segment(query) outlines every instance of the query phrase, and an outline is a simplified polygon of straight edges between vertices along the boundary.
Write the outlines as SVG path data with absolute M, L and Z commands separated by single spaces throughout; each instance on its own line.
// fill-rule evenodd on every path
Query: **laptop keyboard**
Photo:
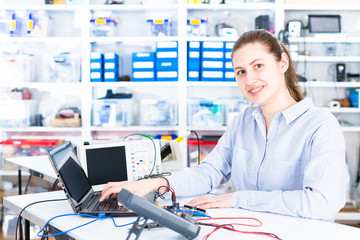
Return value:
M 111 197 L 110 197 L 102 202 L 98 202 L 97 204 L 94 208 L 95 211 L 104 211 L 115 210 L 119 210 L 128 211 L 123 206 L 119 206 L 116 198 L 114 199 Z

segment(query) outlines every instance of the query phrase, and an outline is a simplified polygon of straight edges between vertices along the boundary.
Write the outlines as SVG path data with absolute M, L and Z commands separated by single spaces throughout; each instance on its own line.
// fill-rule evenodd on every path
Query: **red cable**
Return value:
M 251 227 L 260 227 L 262 226 L 262 222 L 259 220 L 255 218 L 247 217 L 223 217 L 219 218 L 203 218 L 195 219 L 199 221 L 214 220 L 253 220 L 259 223 L 257 224 L 259 225 L 242 224 L 239 223 L 238 225 L 246 226 Z
M 226 225 L 235 225 L 253 227 L 260 227 L 262 226 L 262 222 L 259 220 L 255 218 L 247 217 L 225 217 L 221 218 L 205 218 L 197 219 L 198 221 L 205 220 L 220 220 L 231 219 L 235 219 L 240 220 L 238 219 L 245 220 L 243 219 L 250 220 L 254 220 L 259 223 L 258 225 L 254 225 L 238 223 L 231 223 L 224 225 L 213 223 L 208 224 L 217 227 L 211 232 L 203 237 L 202 240 L 204 240 L 206 239 L 212 234 L 218 230 L 223 228 L 226 229 L 236 232 L 247 234 L 264 235 L 275 239 L 279 239 L 278 238 L 276 235 L 272 235 L 271 233 L 262 232 L 258 232 L 242 231 L 232 228 Z

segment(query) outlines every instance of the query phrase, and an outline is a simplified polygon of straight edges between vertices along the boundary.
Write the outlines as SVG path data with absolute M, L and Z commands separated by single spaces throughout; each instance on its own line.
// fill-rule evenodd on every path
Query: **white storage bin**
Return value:
M 143 125 L 168 125 L 173 126 L 177 125 L 178 121 L 178 110 L 176 101 L 166 100 L 145 99 L 141 99 L 140 116 L 140 124 Z
M 220 126 L 224 125 L 224 112 L 225 114 L 224 104 L 222 100 L 214 100 L 194 99 L 188 99 L 188 124 L 191 126 Z
M 133 109 L 134 103 L 133 99 L 106 99 L 102 100 L 93 100 L 93 126 L 112 127 L 128 126 L 133 124 Z

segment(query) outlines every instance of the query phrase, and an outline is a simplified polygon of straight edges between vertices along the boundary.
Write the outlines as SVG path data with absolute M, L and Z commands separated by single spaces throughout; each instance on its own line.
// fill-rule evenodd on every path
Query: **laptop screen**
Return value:
M 126 157 L 125 146 L 119 146 L 107 147 L 99 146 L 97 149 L 95 144 L 94 148 L 86 149 L 85 155 L 86 153 L 87 172 L 88 178 L 91 185 L 104 184 L 109 182 L 118 181 L 124 181 L 128 180 L 127 170 Z
M 60 174 L 69 195 L 77 202 L 78 202 L 91 190 L 91 186 L 88 180 L 86 175 L 81 166 L 77 163 L 75 161 L 70 155 L 67 160 L 62 166 L 59 171 L 59 175 Z

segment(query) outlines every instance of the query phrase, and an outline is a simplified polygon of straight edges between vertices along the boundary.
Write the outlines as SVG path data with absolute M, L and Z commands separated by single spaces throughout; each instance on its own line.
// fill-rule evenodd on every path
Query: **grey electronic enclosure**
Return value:
M 198 236 L 200 230 L 200 226 L 190 222 L 179 216 L 155 205 L 156 204 L 151 203 L 144 198 L 139 196 L 132 193 L 126 189 L 122 189 L 118 195 L 117 200 L 125 207 L 143 217 L 147 219 L 151 219 L 155 221 L 161 225 L 170 229 L 184 236 L 189 239 L 192 239 Z M 129 238 L 132 232 L 131 231 L 127 239 Z M 137 229 L 134 224 L 133 229 Z M 139 235 L 142 232 L 138 232 Z

